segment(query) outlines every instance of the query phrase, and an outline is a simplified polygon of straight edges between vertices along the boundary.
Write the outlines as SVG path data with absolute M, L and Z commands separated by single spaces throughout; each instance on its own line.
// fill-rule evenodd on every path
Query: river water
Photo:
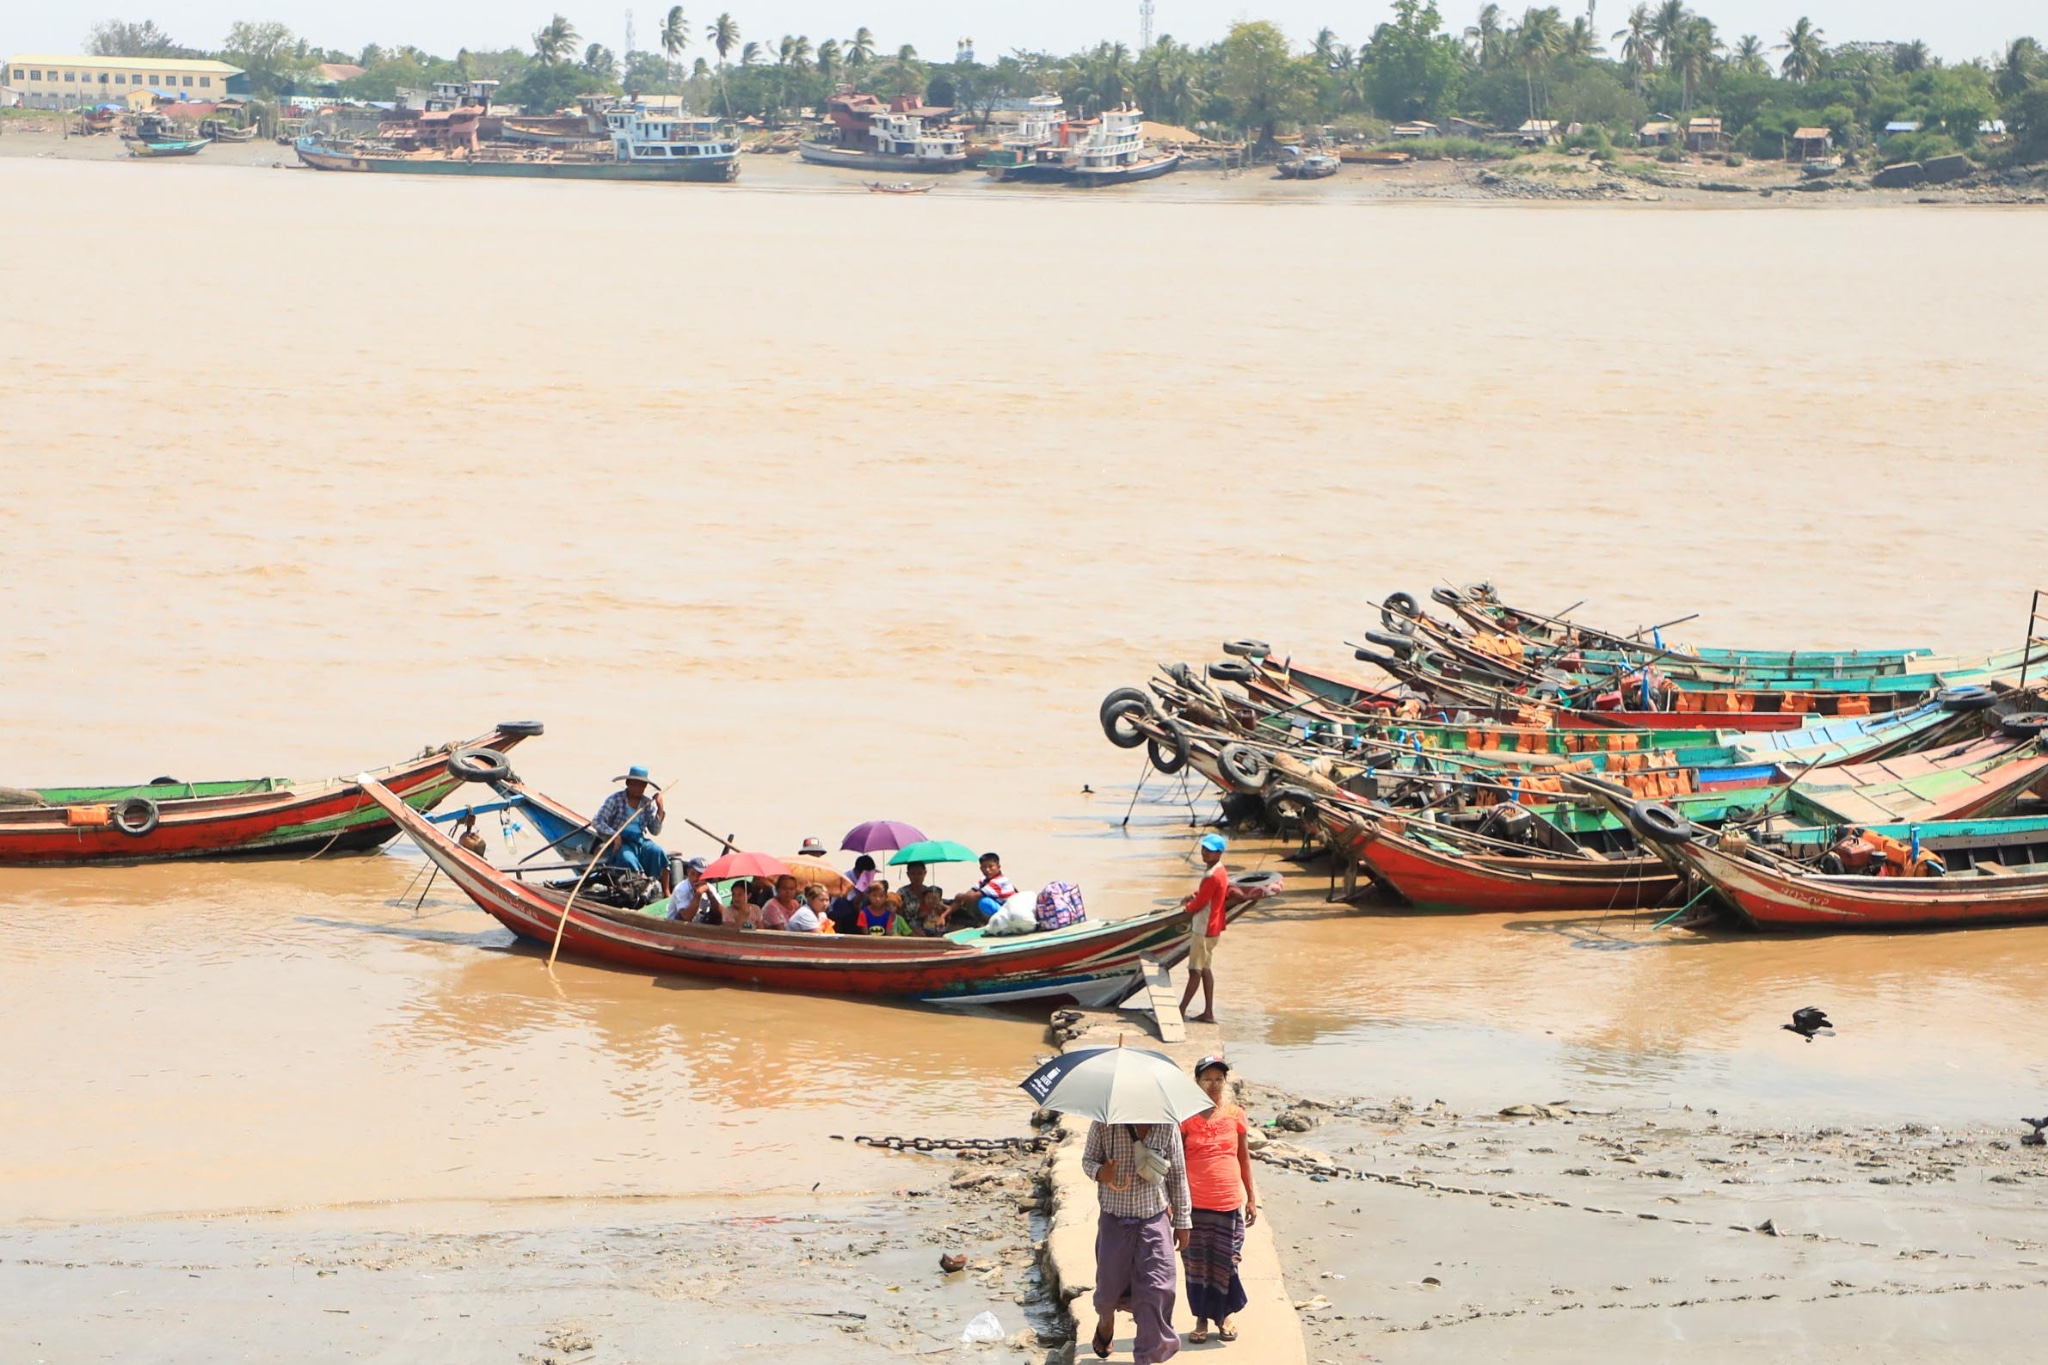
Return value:
M 1302 655 L 1341 661 L 1387 591 L 1490 576 L 1512 596 L 1628 626 L 1699 610 L 1690 639 L 1781 647 L 1903 641 L 1962 651 L 2016 643 L 2042 564 L 2045 277 L 2039 216 L 2000 210 L 1686 210 L 1409 204 L 1331 208 L 1097 196 L 884 196 L 330 176 L 257 169 L 0 160 L 0 394 L 7 482 L 0 526 L 9 644 L 0 780 L 13 784 L 349 773 L 525 715 L 550 727 L 517 755 L 528 780 L 586 809 L 635 761 L 671 784 L 671 809 L 774 852 L 881 815 L 1002 852 L 1021 881 L 1077 880 L 1096 914 L 1130 914 L 1189 889 L 1188 822 L 1159 783 L 1121 829 L 1136 764 L 1095 728 L 1102 693 L 1249 632 Z M 340 860 L 1 874 L 0 1219 L 25 1220 L 497 1195 L 799 1191 L 886 1183 L 830 1133 L 1019 1131 L 1036 1022 L 750 993 L 565 964 L 555 977 L 442 887 L 417 906 L 416 854 Z M 1247 1073 L 1298 1087 L 1489 1105 L 1569 1096 L 1821 1116 L 2002 1117 L 2035 1109 L 2048 1072 L 2033 1041 L 2048 974 L 2048 929 L 1804 941 L 1688 941 L 1593 917 L 1397 919 L 1340 912 L 1307 893 L 1234 929 L 1219 959 L 1227 1032 Z M 1829 1007 L 1841 1036 L 1806 1046 L 1775 1026 L 1803 1003 Z

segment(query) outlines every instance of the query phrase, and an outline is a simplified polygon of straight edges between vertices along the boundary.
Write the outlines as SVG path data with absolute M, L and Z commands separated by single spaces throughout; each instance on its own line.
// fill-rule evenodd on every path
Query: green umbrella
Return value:
M 977 862 L 979 855 L 969 847 L 955 841 L 939 840 L 925 840 L 907 845 L 895 853 L 889 860 L 889 865 L 918 863 Z

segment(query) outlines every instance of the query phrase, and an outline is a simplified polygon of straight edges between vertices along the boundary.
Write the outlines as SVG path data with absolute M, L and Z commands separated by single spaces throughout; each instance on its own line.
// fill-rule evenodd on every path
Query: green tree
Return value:
M 844 65 L 841 47 L 837 40 L 828 38 L 819 42 L 816 53 L 816 66 L 819 74 L 825 78 L 828 83 L 835 83 Z
M 605 46 L 599 43 L 590 43 L 586 49 L 582 64 L 585 73 L 601 85 L 617 83 L 618 65 L 614 54 Z
M 688 48 L 691 37 L 683 7 L 675 4 L 667 13 L 659 35 L 659 44 L 666 58 L 675 68 L 679 79 L 681 72 L 681 56 Z
M 1174 124 L 1184 124 L 1194 121 L 1208 93 L 1203 66 L 1197 54 L 1168 35 L 1163 35 L 1139 55 L 1133 73 L 1133 88 L 1140 105 L 1157 120 Z
M 1893 70 L 1900 74 L 1913 74 L 1926 69 L 1931 64 L 1931 56 L 1927 43 L 1917 40 L 1910 43 L 1896 45 L 1893 51 Z
M 1306 64 L 1292 57 L 1282 30 L 1268 21 L 1233 23 L 1222 46 L 1218 93 L 1228 102 L 1234 123 L 1247 131 L 1256 130 L 1259 146 L 1271 146 L 1280 123 L 1305 117 L 1312 108 L 1312 85 Z M 1413 4 L 1415 0 L 1396 0 L 1400 3 Z
M 90 29 L 87 51 L 95 56 L 161 58 L 192 55 L 189 50 L 181 48 L 152 21 L 147 20 L 137 23 L 110 20 L 96 23 Z
M 252 91 L 260 95 L 290 91 L 296 78 L 311 65 L 298 55 L 303 45 L 287 26 L 276 21 L 256 22 L 243 21 L 234 23 L 222 46 L 222 57 L 246 72 Z
M 2033 37 L 2020 37 L 2011 42 L 1999 64 L 1995 79 L 1995 87 L 2002 100 L 2016 100 L 2037 82 L 2048 62 L 2039 43 Z
M 1667 45 L 1667 69 L 1681 80 L 1683 110 L 1689 113 L 1693 107 L 1695 92 L 1712 70 L 1717 56 L 1723 47 L 1710 20 L 1693 15 L 1672 36 Z
M 849 67 L 856 70 L 866 66 L 875 56 L 875 40 L 870 30 L 864 26 L 857 28 L 846 49 L 846 60 Z
M 1546 73 L 1563 48 L 1566 34 L 1560 10 L 1554 6 L 1527 9 L 1512 35 L 1514 60 L 1524 73 L 1528 99 L 1529 119 L 1536 119 L 1542 107 L 1538 100 L 1538 77 Z
M 706 36 L 718 55 L 718 76 L 727 117 L 731 117 L 731 106 L 726 77 L 727 59 L 730 52 L 740 41 L 740 28 L 729 12 L 722 12 L 706 30 Z
M 1375 29 L 1363 59 L 1365 93 L 1374 112 L 1384 118 L 1399 119 L 1440 116 L 1453 109 L 1464 68 L 1457 41 L 1442 30 L 1440 13 L 1433 2 L 1422 0 L 1394 0 L 1394 17 Z M 1496 39 L 1505 51 L 1506 36 Z
M 1480 10 L 1476 23 L 1464 29 L 1464 36 L 1471 44 L 1473 58 L 1482 69 L 1490 69 L 1500 66 L 1507 58 L 1506 31 L 1502 21 L 1502 10 L 1498 3 L 1488 3 Z
M 1731 67 L 1742 74 L 1754 76 L 1768 76 L 1768 65 L 1759 35 L 1749 34 L 1740 38 L 1730 60 Z
M 1614 33 L 1612 37 L 1622 42 L 1621 56 L 1624 67 L 1630 74 L 1632 87 L 1640 91 L 1644 78 L 1655 71 L 1657 66 L 1657 43 L 1652 34 L 1652 16 L 1647 5 L 1639 3 L 1630 11 L 1627 27 Z
M 1779 46 L 1786 54 L 1781 63 L 1781 70 L 1786 78 L 1797 83 L 1808 83 L 1820 75 L 1823 55 L 1825 50 L 1824 33 L 1813 25 L 1809 17 L 1801 16 L 1793 26 L 1785 31 L 1785 43 Z
M 535 57 L 540 64 L 550 66 L 566 63 L 571 57 L 579 36 L 573 26 L 558 12 L 533 38 Z

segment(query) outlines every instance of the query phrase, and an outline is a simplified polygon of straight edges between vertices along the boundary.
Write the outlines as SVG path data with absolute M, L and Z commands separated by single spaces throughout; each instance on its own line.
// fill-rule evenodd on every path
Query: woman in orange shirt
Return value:
M 1248 1124 L 1243 1110 L 1226 1098 L 1229 1065 L 1223 1058 L 1209 1055 L 1196 1064 L 1195 1079 L 1214 1102 L 1212 1109 L 1183 1121 L 1181 1127 L 1192 1206 L 1192 1235 L 1183 1255 L 1189 1308 L 1197 1322 L 1189 1341 L 1198 1344 L 1208 1340 L 1208 1323 L 1215 1322 L 1219 1339 L 1228 1343 L 1238 1336 L 1230 1320 L 1248 1301 L 1237 1271 L 1247 1227 L 1256 1222 L 1257 1206 L 1247 1140 Z

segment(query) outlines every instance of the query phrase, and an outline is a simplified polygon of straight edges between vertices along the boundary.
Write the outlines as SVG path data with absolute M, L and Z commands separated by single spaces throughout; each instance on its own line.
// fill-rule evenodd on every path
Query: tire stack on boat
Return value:
M 1099 720 L 1112 745 L 1145 749 L 1150 769 L 1197 772 L 1221 794 L 1225 821 L 1303 837 L 1335 858 L 1347 891 L 1430 911 L 1680 909 L 1699 920 L 1724 914 L 1757 928 L 1896 928 L 2048 919 L 2048 816 L 2034 790 L 2048 785 L 2047 641 L 1964 659 L 1913 649 L 1775 651 L 1668 646 L 1660 628 L 1623 634 L 1509 606 L 1485 583 L 1432 592 L 1439 616 L 1405 592 L 1389 596 L 1357 657 L 1386 676 L 1370 679 L 1280 656 L 1262 640 L 1229 640 L 1209 666 L 1167 665 L 1144 687 L 1121 687 L 1104 699 Z

